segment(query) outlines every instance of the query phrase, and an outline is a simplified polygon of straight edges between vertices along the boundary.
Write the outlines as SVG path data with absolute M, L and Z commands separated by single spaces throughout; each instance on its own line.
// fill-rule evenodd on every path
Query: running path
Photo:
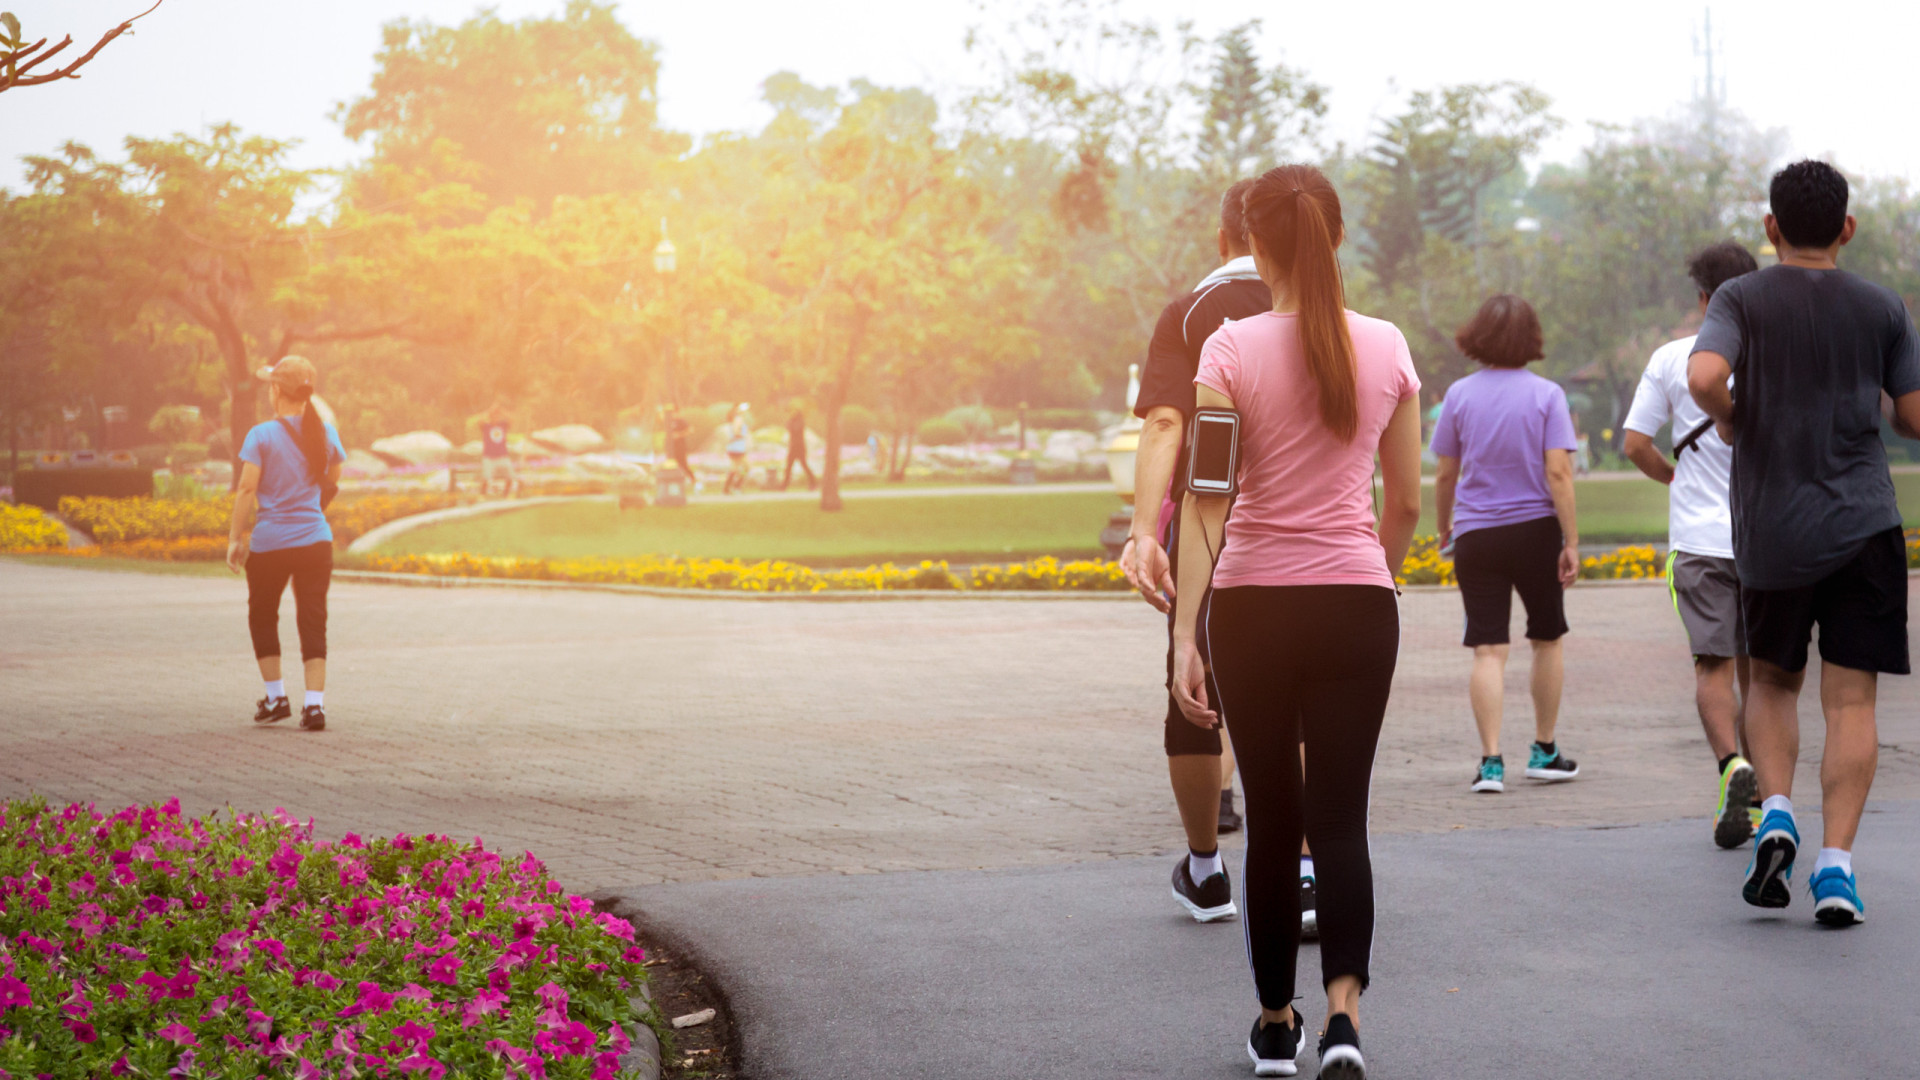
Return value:
M 252 729 L 247 719 L 259 690 L 250 659 L 241 582 L 0 562 L 0 794 L 118 803 L 178 796 L 192 812 L 225 805 L 314 816 L 322 833 L 440 832 L 539 854 L 580 891 L 739 877 L 1059 865 L 1163 852 L 1180 841 L 1159 747 L 1164 624 L 1147 607 L 1108 600 L 1032 602 L 744 603 L 508 589 L 438 590 L 335 584 L 328 733 Z M 1543 825 L 1628 824 L 1694 817 L 1704 838 L 1713 773 L 1693 716 L 1683 634 L 1658 588 L 1585 586 L 1570 595 L 1569 682 L 1561 740 L 1587 773 L 1577 784 L 1472 798 L 1463 788 L 1477 754 L 1465 703 L 1466 654 L 1457 646 L 1458 598 L 1449 591 L 1408 594 L 1400 675 L 1377 769 L 1373 824 L 1381 834 Z M 1920 711 L 1913 680 L 1885 680 L 1879 800 L 1920 797 Z M 1521 656 L 1510 672 L 1509 756 L 1523 755 L 1530 728 Z M 1810 688 L 1804 758 L 1816 762 L 1822 740 Z M 1812 768 L 1802 769 L 1801 806 L 1818 803 Z M 288 602 L 282 640 L 296 641 Z

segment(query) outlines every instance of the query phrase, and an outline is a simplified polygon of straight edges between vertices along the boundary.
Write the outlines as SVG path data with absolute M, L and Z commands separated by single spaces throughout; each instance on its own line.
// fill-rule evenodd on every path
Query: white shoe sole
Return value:
M 1318 937 L 1317 911 L 1307 911 L 1302 913 L 1302 940 L 1311 940 Z
M 1481 793 L 1504 793 L 1504 782 L 1496 780 L 1480 780 L 1473 783 L 1470 788 L 1470 792 Z
M 1543 768 L 1539 769 L 1529 767 L 1525 772 L 1526 778 L 1545 781 L 1564 781 L 1576 778 L 1579 774 L 1578 766 L 1572 770 L 1547 769 Z
M 1831 897 L 1818 902 L 1814 910 L 1814 918 L 1823 925 L 1837 927 L 1862 924 L 1866 921 L 1863 912 L 1842 897 Z
M 1365 1080 L 1366 1073 L 1363 1059 L 1358 1049 L 1348 1045 L 1339 1045 L 1330 1048 L 1321 1055 L 1319 1077 L 1323 1080 Z
M 1237 907 L 1232 901 L 1220 906 L 1209 908 L 1199 906 L 1181 894 L 1178 890 L 1170 889 L 1171 895 L 1184 907 L 1196 922 L 1207 923 L 1232 918 L 1237 915 Z
M 1247 1045 L 1247 1052 L 1254 1065 L 1254 1076 L 1295 1076 L 1298 1071 L 1296 1059 L 1263 1059 L 1259 1057 L 1251 1041 Z

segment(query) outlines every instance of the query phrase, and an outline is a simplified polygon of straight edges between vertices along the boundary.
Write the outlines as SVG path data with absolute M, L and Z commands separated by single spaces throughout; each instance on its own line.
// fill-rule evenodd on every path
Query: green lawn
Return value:
M 79 557 L 63 555 L 22 553 L 16 552 L 0 555 L 5 558 L 34 565 L 63 567 L 102 572 L 136 572 L 180 576 L 233 576 L 223 561 L 203 562 L 180 562 L 112 557 Z
M 821 567 L 939 558 L 957 562 L 1012 560 L 1038 555 L 1087 556 L 1099 553 L 1097 538 L 1118 501 L 1107 492 L 1037 492 L 1026 494 L 849 499 L 840 514 L 823 514 L 812 501 L 705 503 L 674 510 L 651 508 L 622 512 L 606 501 L 558 504 L 424 527 L 404 534 L 381 549 L 385 553 L 440 553 L 462 551 L 483 555 L 557 558 L 634 556 L 648 554 L 790 560 Z M 1664 540 L 1667 521 L 1666 488 L 1644 480 L 1584 480 L 1575 486 L 1583 542 L 1622 543 Z M 1910 524 L 1920 524 L 1920 474 L 1897 474 L 1893 479 Z M 1433 533 L 1433 490 L 1425 488 L 1420 533 Z
M 1030 494 L 869 498 L 849 498 L 840 513 L 823 513 L 814 501 L 703 503 L 677 509 L 651 507 L 623 512 L 607 501 L 565 503 L 427 526 L 405 533 L 381 548 L 382 553 L 439 553 L 461 551 L 484 555 L 553 558 L 628 557 L 648 554 L 790 560 L 823 567 L 928 558 L 964 562 L 1015 560 L 1039 555 L 1088 556 L 1099 554 L 1098 535 L 1120 502 L 1106 492 L 1038 492 Z

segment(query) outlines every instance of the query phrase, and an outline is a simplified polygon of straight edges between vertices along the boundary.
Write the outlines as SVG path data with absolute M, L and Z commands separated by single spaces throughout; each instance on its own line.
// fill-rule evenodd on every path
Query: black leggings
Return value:
M 257 659 L 282 655 L 278 629 L 280 599 L 291 578 L 296 607 L 296 618 L 303 660 L 324 659 L 327 655 L 327 595 L 331 577 L 333 548 L 331 542 L 325 541 L 302 547 L 250 553 L 246 564 L 250 631 Z
M 1207 630 L 1221 712 L 1239 764 L 1246 804 L 1245 929 L 1250 960 L 1262 1008 L 1278 1010 L 1293 1000 L 1301 915 L 1297 870 L 1303 830 L 1315 862 L 1324 985 L 1341 976 L 1354 976 L 1368 986 L 1374 907 L 1367 824 L 1370 782 L 1375 752 L 1397 659 L 1399 628 L 1396 594 L 1384 587 L 1357 585 L 1233 586 L 1213 592 Z M 1299 755 L 1304 736 L 1306 767 L 1304 783 Z

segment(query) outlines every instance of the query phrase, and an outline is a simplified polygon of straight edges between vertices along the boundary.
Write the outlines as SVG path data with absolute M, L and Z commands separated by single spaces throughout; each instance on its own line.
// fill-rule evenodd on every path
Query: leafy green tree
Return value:
M 660 129 L 657 119 L 658 58 L 655 46 L 633 36 L 616 17 L 613 3 L 569 0 L 562 15 L 508 22 L 486 9 L 455 28 L 402 20 L 386 25 L 370 92 L 338 112 L 348 138 L 373 140 L 374 162 L 395 172 L 370 171 L 361 180 L 377 189 L 373 202 L 410 193 L 394 177 L 415 174 L 437 182 L 466 180 L 496 206 L 527 198 L 541 214 L 561 195 L 591 195 L 645 189 L 662 160 L 685 149 L 685 139 Z
M 1282 65 L 1262 67 L 1252 39 L 1261 26 L 1257 19 L 1229 28 L 1217 40 L 1195 148 L 1203 187 L 1223 189 L 1240 179 L 1256 176 L 1301 152 L 1314 152 L 1327 106 L 1325 88 L 1309 80 L 1304 72 Z

